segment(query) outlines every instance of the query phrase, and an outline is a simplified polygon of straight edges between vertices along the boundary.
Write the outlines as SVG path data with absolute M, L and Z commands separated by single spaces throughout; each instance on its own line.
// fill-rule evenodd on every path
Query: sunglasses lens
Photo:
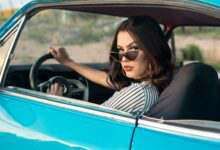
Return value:
M 130 51 L 124 54 L 127 59 L 130 60 L 135 60 L 136 59 L 138 55 L 138 51 Z

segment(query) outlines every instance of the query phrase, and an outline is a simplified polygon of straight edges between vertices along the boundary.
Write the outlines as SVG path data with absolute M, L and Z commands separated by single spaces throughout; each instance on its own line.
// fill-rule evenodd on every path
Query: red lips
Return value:
M 123 67 L 124 71 L 128 72 L 133 70 L 134 67 L 130 66 L 125 66 Z

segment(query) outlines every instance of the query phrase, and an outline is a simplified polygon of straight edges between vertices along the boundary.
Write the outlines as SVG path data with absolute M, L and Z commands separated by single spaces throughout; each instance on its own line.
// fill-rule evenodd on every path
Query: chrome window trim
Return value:
M 151 121 L 151 119 L 147 120 L 139 119 L 138 122 L 138 127 L 147 129 L 155 131 L 159 131 L 162 132 L 179 136 L 189 137 L 192 138 L 196 138 L 208 140 L 214 140 L 219 142 L 220 140 L 220 133 L 210 132 L 211 131 L 206 131 L 195 129 L 183 127 L 172 125 L 165 124 L 164 125 L 163 120 L 159 119 L 154 119 L 154 121 Z
M 12 26 L 14 27 L 12 27 L 1 37 L 0 38 L 1 43 L 2 41 L 1 46 L 3 42 L 4 45 L 5 41 L 5 40 L 9 34 L 15 30 L 16 26 L 18 26 L 23 20 L 22 16 L 20 22 L 19 20 L 15 22 L 16 23 Z
M 0 64 L 1 65 L 2 65 L 0 72 L 0 86 L 2 87 L 4 84 L 4 75 L 5 77 L 8 64 L 10 61 L 10 57 L 13 51 L 17 40 L 22 28 L 26 18 L 26 16 L 23 16 L 20 21 L 17 22 L 12 29 L 8 32 L 7 33 L 5 36 L 6 36 L 16 28 L 16 26 L 18 26 L 17 29 L 18 30 L 14 32 L 17 32 L 13 34 L 15 34 L 15 36 L 12 42 L 6 55 L 6 59 L 5 57 L 3 64 Z
M 144 8 L 153 7 L 159 7 L 164 8 L 175 9 L 191 11 L 199 13 L 205 14 L 218 18 L 220 18 L 219 14 L 220 10 L 217 6 L 217 8 L 207 4 L 195 2 L 196 1 L 182 0 L 183 1 L 175 0 L 177 1 L 169 0 L 162 0 L 139 1 L 115 1 L 117 0 L 109 1 L 104 1 L 106 0 L 100 1 L 93 1 L 93 2 L 85 0 L 86 1 L 65 1 L 57 3 L 51 2 L 53 3 L 37 3 L 27 10 L 26 13 L 32 12 L 34 9 L 41 8 L 46 8 L 50 9 L 56 7 L 63 7 L 72 5 L 74 7 L 82 6 L 83 7 L 88 7 L 101 6 L 103 5 L 108 7 L 109 6 L 119 7 L 123 5 L 126 6 L 128 5 L 146 7 Z M 93 5 L 94 6 L 89 6 L 89 5 Z
M 11 33 L 14 34 L 12 33 L 13 31 L 16 32 L 16 31 L 13 30 L 16 30 L 16 26 L 21 22 L 17 22 L 14 26 L 15 27 L 13 27 L 5 33 L 3 37 L 1 37 L 0 42 L 1 42 L 0 46 L 2 46 L 6 43 L 4 42 L 7 42 L 7 39 L 11 37 L 8 37 Z
M 5 94 L 22 98 L 26 98 L 23 100 L 29 100 L 42 103 L 49 105 L 50 105 L 58 107 L 67 109 L 81 112 L 93 115 L 104 117 L 108 118 L 108 119 L 125 122 L 135 126 L 136 122 L 136 120 L 135 118 L 131 118 L 123 116 L 113 114 L 106 112 L 101 112 L 97 110 L 93 110 L 91 109 L 85 108 L 78 106 L 71 105 L 55 101 L 53 101 L 36 97 L 22 94 L 9 91 L 5 90 L 0 90 L 1 93 Z M 99 107 L 98 105 L 97 107 Z

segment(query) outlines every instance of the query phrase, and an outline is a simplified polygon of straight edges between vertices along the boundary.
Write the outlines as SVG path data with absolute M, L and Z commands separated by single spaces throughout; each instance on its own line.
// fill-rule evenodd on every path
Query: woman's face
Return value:
M 118 33 L 117 40 L 117 47 L 119 51 L 119 55 L 122 54 L 121 60 L 120 62 L 122 66 L 122 68 L 128 78 L 136 79 L 140 79 L 144 78 L 147 70 L 147 61 L 143 50 L 141 50 L 137 44 L 132 36 L 126 31 L 121 31 Z M 129 54 L 126 52 L 134 52 L 133 55 L 136 55 L 134 54 L 136 51 L 137 57 L 134 56 L 133 59 L 126 58 L 126 56 L 124 55 Z

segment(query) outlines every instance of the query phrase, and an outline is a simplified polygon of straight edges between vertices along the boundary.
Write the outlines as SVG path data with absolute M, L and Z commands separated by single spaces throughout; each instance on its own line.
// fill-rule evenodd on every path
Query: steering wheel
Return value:
M 37 60 L 31 67 L 29 75 L 30 83 L 31 88 L 38 91 L 44 92 L 48 91 L 47 90 L 52 84 L 57 83 L 58 83 L 63 86 L 64 91 L 63 92 L 63 96 L 69 97 L 73 97 L 80 94 L 81 93 L 83 93 L 83 100 L 88 101 L 89 95 L 89 91 L 88 82 L 85 78 L 81 77 L 81 80 L 72 79 L 68 79 L 62 76 L 54 76 L 52 77 L 48 80 L 41 83 L 39 83 L 38 76 L 39 69 L 42 64 L 49 59 L 54 59 L 52 55 L 53 54 L 47 53 L 49 54 L 46 54 L 37 59 Z

